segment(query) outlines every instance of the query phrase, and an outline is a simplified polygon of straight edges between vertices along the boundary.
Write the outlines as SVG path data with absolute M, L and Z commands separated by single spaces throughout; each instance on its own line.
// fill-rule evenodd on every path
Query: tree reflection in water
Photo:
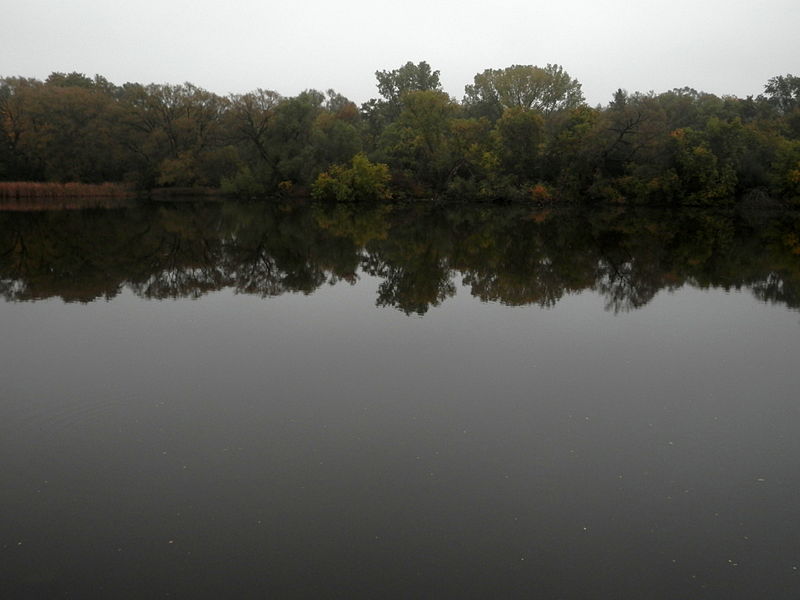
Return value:
M 58 297 L 70 303 L 112 298 L 126 288 L 147 299 L 194 298 L 224 288 L 265 297 L 291 292 L 312 293 L 325 283 L 357 283 L 360 272 L 380 279 L 376 303 L 419 316 L 453 296 L 460 281 L 477 299 L 513 305 L 553 306 L 565 295 L 593 289 L 605 299 L 607 311 L 624 312 L 644 306 L 660 291 L 686 286 L 748 289 L 759 299 L 800 308 L 800 215 L 794 212 L 607 209 L 590 211 L 574 209 L 546 210 L 528 205 L 341 205 L 197 202 L 72 211 L 0 212 L 0 293 L 6 300 L 27 301 Z

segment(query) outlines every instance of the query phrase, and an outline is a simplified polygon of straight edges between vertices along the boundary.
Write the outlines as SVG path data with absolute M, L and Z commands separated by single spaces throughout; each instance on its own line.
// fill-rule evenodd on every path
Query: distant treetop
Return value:
M 530 65 L 515 65 L 502 69 L 488 69 L 474 76 L 474 84 L 465 86 L 464 104 L 471 107 L 484 116 L 498 119 L 503 109 L 515 107 L 537 110 L 545 114 L 561 110 L 576 108 L 584 103 L 584 97 L 581 90 L 581 84 L 573 78 L 559 65 L 549 64 L 544 68 Z

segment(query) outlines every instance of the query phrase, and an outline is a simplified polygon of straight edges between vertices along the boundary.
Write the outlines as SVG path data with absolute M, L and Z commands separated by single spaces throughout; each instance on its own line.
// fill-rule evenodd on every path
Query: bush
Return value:
M 531 199 L 538 202 L 550 202 L 553 198 L 551 191 L 546 184 L 538 183 L 531 188 Z
M 335 165 L 319 175 L 312 187 L 312 195 L 315 199 L 341 202 L 385 200 L 391 199 L 391 194 L 387 185 L 390 179 L 389 167 L 381 163 L 373 163 L 362 153 L 358 153 L 352 159 L 349 167 L 342 165 Z
M 255 175 L 248 166 L 243 166 L 232 178 L 223 178 L 220 185 L 222 193 L 248 198 L 263 196 L 266 192 L 266 188 L 256 175 Z

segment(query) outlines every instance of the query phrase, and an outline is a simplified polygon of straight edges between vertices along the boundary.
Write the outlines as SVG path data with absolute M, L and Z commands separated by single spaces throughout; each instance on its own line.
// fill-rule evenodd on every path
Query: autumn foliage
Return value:
M 313 191 L 317 197 L 351 199 L 364 197 L 454 200 L 514 200 L 546 202 L 612 202 L 616 204 L 728 205 L 754 195 L 800 205 L 800 77 L 789 75 L 772 78 L 758 97 L 718 96 L 687 88 L 645 93 L 618 90 L 606 107 L 586 105 L 579 82 L 558 65 L 520 65 L 478 73 L 461 101 L 442 91 L 438 73 L 426 63 L 408 63 L 397 69 L 376 72 L 380 96 L 359 106 L 335 91 L 307 90 L 291 98 L 266 89 L 223 97 L 192 84 L 113 84 L 101 76 L 55 73 L 45 81 L 18 77 L 0 77 L 0 183 L 0 199 L 122 196 L 130 193 L 126 187 L 101 182 L 125 182 L 138 191 L 216 189 L 238 197 L 301 196 Z

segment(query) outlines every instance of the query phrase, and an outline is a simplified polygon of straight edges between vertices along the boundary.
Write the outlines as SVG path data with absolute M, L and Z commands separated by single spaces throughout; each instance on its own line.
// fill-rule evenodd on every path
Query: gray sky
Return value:
M 119 84 L 127 81 L 180 83 L 186 80 L 221 94 L 267 88 L 291 96 L 306 88 L 334 89 L 359 103 L 377 95 L 374 71 L 399 67 L 404 62 L 425 60 L 440 71 L 444 89 L 460 100 L 465 86 L 481 70 L 512 65 L 558 63 L 581 82 L 588 102 L 606 104 L 618 86 L 633 91 L 662 91 L 686 85 L 709 92 L 742 96 L 760 93 L 770 76 L 800 72 L 800 0 L 766 0 L 754 2 L 711 0 L 634 1 L 622 0 L 577 0 L 559 3 L 534 0 L 404 0 L 275 1 L 235 0 L 143 0 L 125 3 L 114 0 L 28 0 L 4 3 L 0 55 L 0 74 L 43 78 L 53 71 L 98 73 Z

